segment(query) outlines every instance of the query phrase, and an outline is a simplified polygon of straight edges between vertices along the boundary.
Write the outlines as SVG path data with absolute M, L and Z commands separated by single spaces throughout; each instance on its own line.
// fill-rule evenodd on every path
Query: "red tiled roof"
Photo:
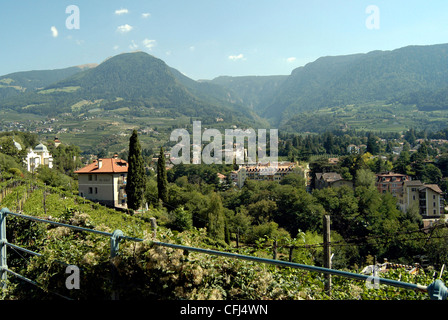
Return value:
M 74 172 L 80 174 L 91 174 L 112 173 L 128 173 L 128 163 L 124 160 L 116 158 L 106 158 L 104 159 L 94 160 L 92 163 Z M 100 169 L 98 165 L 101 160 L 102 164 Z
M 376 174 L 377 178 L 377 182 L 396 182 L 409 181 L 409 176 L 402 174 L 395 173 L 391 172 L 386 173 Z
M 407 175 L 398 173 L 389 172 L 387 173 L 381 173 L 376 175 L 379 176 L 383 177 L 384 176 L 391 177 L 395 176 L 396 177 L 407 177 Z

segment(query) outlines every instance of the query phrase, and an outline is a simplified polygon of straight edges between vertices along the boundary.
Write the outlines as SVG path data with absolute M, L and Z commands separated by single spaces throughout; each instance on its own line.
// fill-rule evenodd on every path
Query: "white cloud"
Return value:
M 145 38 L 142 42 L 145 47 L 151 50 L 152 50 L 152 49 L 156 44 L 156 40 L 152 40 Z
M 296 57 L 290 57 L 285 60 L 289 63 L 292 63 L 296 61 Z
M 123 9 L 116 10 L 115 13 L 116 15 L 120 15 L 129 13 L 128 9 L 127 9 L 121 8 Z
M 245 59 L 243 54 L 238 54 L 240 55 L 231 55 L 227 58 L 234 61 L 239 60 L 247 60 Z
M 113 48 L 114 50 L 118 50 L 119 48 L 118 44 L 117 46 L 116 44 Z
M 142 13 L 142 18 L 147 18 L 151 16 L 151 14 L 149 13 Z
M 132 40 L 130 45 L 129 46 L 129 47 L 131 50 L 135 50 L 139 47 L 138 46 L 135 42 L 136 41 Z
M 132 30 L 133 28 L 133 27 L 127 24 L 123 25 L 122 25 L 118 27 L 117 26 L 117 31 L 121 33 L 126 33 Z
M 56 38 L 57 36 L 58 38 L 58 31 L 56 27 L 54 26 L 51 27 L 52 36 Z
M 190 46 L 189 49 L 189 50 L 193 52 L 194 50 L 195 52 L 195 47 L 194 46 Z

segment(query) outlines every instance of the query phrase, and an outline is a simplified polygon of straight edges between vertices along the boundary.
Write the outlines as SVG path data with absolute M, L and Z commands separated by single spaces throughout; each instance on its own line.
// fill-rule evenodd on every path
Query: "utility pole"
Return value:
M 236 248 L 239 249 L 239 227 L 237 228 L 236 241 Z
M 323 218 L 323 230 L 324 252 L 324 267 L 330 269 L 331 269 L 331 256 L 330 235 L 330 216 L 326 214 Z M 326 273 L 325 277 L 326 281 L 325 282 L 325 290 L 330 297 L 331 293 L 331 275 Z
M 273 259 L 276 260 L 277 258 L 277 240 L 274 240 L 273 245 Z

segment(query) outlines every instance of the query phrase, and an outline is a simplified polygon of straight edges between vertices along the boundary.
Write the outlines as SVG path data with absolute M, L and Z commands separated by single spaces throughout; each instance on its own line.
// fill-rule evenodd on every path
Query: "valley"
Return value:
M 310 134 L 334 130 L 363 130 L 379 132 L 403 132 L 410 129 L 436 131 L 445 129 L 448 118 L 448 107 L 444 92 L 448 86 L 444 61 L 448 55 L 448 45 L 411 46 L 394 50 L 332 57 L 323 57 L 296 69 L 289 75 L 226 77 L 220 76 L 211 80 L 194 81 L 150 54 L 139 52 L 121 54 L 106 60 L 99 65 L 91 64 L 57 70 L 19 72 L 0 77 L 0 131 L 25 130 L 38 133 L 42 140 L 52 139 L 56 136 L 68 143 L 79 145 L 84 153 L 95 154 L 99 152 L 113 153 L 123 151 L 126 143 L 122 137 L 134 128 L 141 129 L 144 148 L 155 150 L 163 145 L 169 145 L 168 138 L 171 130 L 190 126 L 194 119 L 217 129 L 236 127 L 245 128 L 277 128 L 280 132 Z

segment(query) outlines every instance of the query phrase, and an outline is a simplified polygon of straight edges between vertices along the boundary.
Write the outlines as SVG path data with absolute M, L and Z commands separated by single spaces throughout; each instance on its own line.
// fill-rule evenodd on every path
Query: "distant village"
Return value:
M 376 173 L 375 185 L 380 193 L 390 192 L 397 200 L 397 206 L 404 212 L 413 206 L 417 207 L 420 214 L 424 220 L 425 225 L 431 225 L 444 216 L 446 210 L 443 190 L 436 184 L 425 184 L 418 180 L 414 180 L 408 175 L 391 172 Z M 79 194 L 87 199 L 118 208 L 126 208 L 126 194 L 125 189 L 128 165 L 126 161 L 121 159 L 116 154 L 111 158 L 95 159 L 85 166 L 77 170 Z M 304 179 L 306 188 L 309 193 L 314 189 L 345 187 L 354 188 L 354 181 L 346 180 L 338 172 L 319 172 L 311 177 L 309 163 L 294 161 L 281 161 L 275 164 L 276 170 L 269 172 L 267 168 L 272 167 L 273 163 L 261 162 L 254 164 L 245 164 L 241 165 L 230 173 L 230 179 L 237 188 L 242 188 L 246 180 L 259 180 L 279 181 L 284 177 L 293 173 L 300 174 Z M 44 144 L 40 143 L 32 149 L 28 150 L 25 161 L 27 170 L 32 173 L 40 166 L 44 165 L 53 168 L 53 158 Z M 366 145 L 352 145 L 347 146 L 347 153 L 356 154 L 365 152 Z M 41 132 L 52 132 L 52 124 L 58 120 L 50 118 L 42 127 Z M 170 152 L 166 151 L 167 169 L 173 168 Z M 435 145 L 447 144 L 448 140 L 434 139 L 429 141 Z M 402 152 L 403 146 L 393 147 L 392 154 L 397 156 Z M 331 165 L 336 165 L 339 161 L 338 157 L 330 157 L 327 162 Z M 415 148 L 408 151 L 411 153 L 416 152 L 423 139 L 417 139 Z M 218 173 L 219 182 L 224 183 L 228 178 L 225 174 Z M 157 158 L 153 158 L 150 166 L 154 168 L 157 163 Z M 54 146 L 57 147 L 62 143 L 55 137 Z M 143 134 L 154 130 L 146 128 Z M 16 147 L 21 150 L 21 145 L 15 142 Z M 387 160 L 385 156 L 375 156 Z M 13 125 L 14 129 L 18 128 Z

